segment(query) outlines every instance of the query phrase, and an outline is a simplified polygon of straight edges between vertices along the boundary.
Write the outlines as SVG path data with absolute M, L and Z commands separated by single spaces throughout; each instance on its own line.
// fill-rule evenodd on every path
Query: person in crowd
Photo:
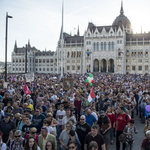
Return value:
M 62 122 L 62 126 L 63 124 L 62 129 L 65 129 L 66 125 L 67 122 L 72 118 L 76 124 L 76 118 L 73 116 L 71 116 L 71 113 L 69 108 L 67 108 L 66 111 L 66 115 L 67 116 L 63 117 Z
M 86 120 L 87 123 L 91 126 L 93 126 L 94 123 L 96 123 L 96 119 L 91 113 L 91 109 L 89 108 L 87 108 L 85 116 Z
M 133 148 L 134 138 L 133 133 L 137 134 L 138 132 L 138 130 L 137 130 L 135 125 L 133 124 L 135 123 L 134 119 L 131 119 L 129 122 L 129 124 L 125 126 L 123 133 L 127 135 L 126 140 L 126 150 L 133 150 Z
M 77 144 L 76 140 L 71 140 L 70 142 L 69 140 L 68 146 L 68 150 L 77 150 Z
M 51 107 L 49 100 L 48 102 L 48 97 L 46 95 L 44 98 L 44 104 L 47 108 Z
M 0 119 L 4 117 L 4 113 L 3 108 L 4 105 L 1 101 L 0 104 Z
M 81 149 L 84 149 L 84 140 L 87 134 L 89 134 L 91 131 L 91 127 L 87 122 L 86 124 L 86 120 L 85 115 L 82 115 L 80 118 L 80 123 L 79 121 L 76 125 L 76 131 L 78 135 L 81 145 Z
M 53 134 L 54 136 L 54 131 L 52 127 L 50 125 L 50 121 L 48 119 L 44 119 L 43 122 L 43 126 L 49 127 L 48 128 L 48 132 L 49 134 Z
M 11 101 L 12 103 L 12 100 L 9 95 L 9 93 L 5 93 L 4 98 L 2 102 L 4 103 L 4 106 L 7 106 L 8 101 Z
M 17 102 L 14 102 L 13 104 L 13 108 L 12 112 L 14 116 L 17 112 L 18 113 L 23 114 L 23 109 L 20 107 L 19 107 Z
M 4 142 L 3 144 L 2 137 L 3 139 L 3 134 L 0 130 L 0 150 L 6 150 L 7 148 L 7 146 Z
M 38 146 L 39 146 L 41 150 L 45 150 L 45 148 L 47 141 L 52 140 L 55 142 L 55 149 L 57 149 L 57 145 L 56 138 L 54 135 L 50 134 L 48 134 L 48 127 L 44 126 L 41 128 L 41 133 L 38 138 Z
M 10 131 L 8 141 L 6 142 L 7 148 L 7 150 L 10 150 L 10 146 L 12 142 L 15 138 L 15 133 L 16 129 L 14 129 Z
M 68 134 L 70 130 L 71 130 L 73 126 L 72 122 L 68 121 L 66 124 L 66 129 L 61 132 L 59 139 L 61 146 L 59 147 L 63 150 L 67 149 L 69 147 L 67 146 L 69 139 L 69 135 Z M 75 132 L 75 137 L 78 138 L 77 132 L 76 134 Z
M 79 117 L 79 115 L 78 109 L 79 108 L 75 107 L 74 102 L 71 102 L 70 104 L 70 108 L 73 109 L 73 114 L 75 115 L 76 119 L 77 121 Z
M 81 144 L 78 138 L 75 137 L 75 132 L 72 128 L 69 132 L 69 141 L 72 140 L 76 140 L 77 144 L 77 150 L 81 150 Z
M 28 99 L 26 100 L 27 106 L 27 108 L 29 108 L 33 111 L 34 111 L 34 107 L 33 106 L 30 102 L 30 99 Z
M 100 132 L 101 134 L 104 138 L 106 149 L 107 150 L 109 150 L 110 136 L 111 122 L 109 118 L 102 109 L 100 112 L 100 116 L 97 123 L 98 123 Z
M 16 129 L 16 127 L 13 121 L 11 120 L 10 119 L 10 114 L 9 113 L 5 113 L 4 117 L 5 118 L 1 120 L 0 123 L 0 130 L 3 134 L 3 141 L 5 144 L 8 140 L 10 131 L 14 129 Z
M 37 129 L 34 127 L 33 126 L 30 130 L 29 135 L 28 133 L 25 137 L 26 141 L 29 136 L 33 136 L 37 144 L 38 142 L 38 136 L 40 136 L 35 133 L 37 133 Z
M 56 116 L 57 120 L 60 125 L 57 126 L 57 140 L 59 138 L 60 134 L 62 131 L 62 120 L 66 114 L 65 110 L 64 109 L 64 105 L 62 104 L 61 103 L 60 108 L 61 109 L 57 110 Z
M 34 137 L 30 136 L 27 138 L 27 140 L 24 146 L 24 150 L 40 150 L 40 149 L 37 145 L 36 141 L 35 141 Z
M 105 150 L 105 144 L 104 139 L 102 135 L 98 133 L 98 126 L 97 125 L 93 125 L 91 128 L 91 133 L 87 135 L 86 135 L 84 147 L 84 150 L 89 150 L 89 145 L 91 141 L 93 141 L 97 142 L 99 149 L 98 150 L 102 149 L 100 150 Z
M 55 150 L 55 142 L 52 140 L 48 140 L 50 141 L 47 141 L 45 146 L 45 150 Z
M 116 150 L 120 150 L 120 143 L 119 138 L 120 134 L 122 134 L 125 127 L 129 122 L 130 120 L 129 116 L 124 112 L 124 107 L 120 106 L 122 107 L 119 107 L 117 111 L 118 111 L 117 117 L 116 120 Z M 124 142 L 123 144 L 123 149 L 125 149 L 125 145 L 126 146 Z
M 34 127 L 35 127 L 31 122 L 31 116 L 30 115 L 26 115 L 26 124 L 22 126 L 22 130 L 24 138 L 27 134 L 29 134 L 31 128 Z
M 40 111 L 41 111 L 40 107 L 36 107 L 36 110 L 34 116 L 33 114 L 32 122 L 37 129 L 37 133 L 39 134 L 41 130 L 41 128 L 43 125 L 43 121 L 46 117 L 43 115 L 42 115 Z
M 52 113 L 47 113 L 47 118 L 50 122 L 50 126 L 53 128 L 54 134 L 56 137 L 57 135 L 57 131 L 56 127 L 59 125 L 60 125 L 58 121 L 54 118 L 53 117 Z
M 21 116 L 21 120 L 19 121 L 16 129 L 18 130 L 18 129 L 22 131 L 23 124 L 24 126 L 26 123 L 26 114 L 22 114 Z
M 96 111 L 96 107 L 94 106 L 92 106 L 92 113 L 91 113 L 95 118 L 97 122 L 98 120 L 98 116 Z
M 116 118 L 114 113 L 112 112 L 112 108 L 110 107 L 108 107 L 107 111 L 106 109 L 106 114 L 109 118 L 111 122 L 111 126 L 110 133 L 111 144 L 113 144 L 113 133 L 115 125 Z
M 141 149 L 142 150 L 149 150 L 150 148 L 150 133 L 149 129 L 146 133 L 147 138 L 144 138 L 142 142 Z
M 10 145 L 10 150 L 18 150 L 16 149 L 21 150 L 24 148 L 25 143 L 25 139 L 21 137 L 23 136 L 22 135 L 21 130 L 16 130 L 15 133 L 15 141 L 14 139 Z
M 91 141 L 89 145 L 89 150 L 98 150 L 98 146 L 97 142 L 93 141 Z

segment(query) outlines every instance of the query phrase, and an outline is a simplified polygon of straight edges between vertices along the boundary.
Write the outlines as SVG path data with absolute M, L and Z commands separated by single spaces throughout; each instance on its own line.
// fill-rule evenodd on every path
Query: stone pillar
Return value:
M 106 61 L 107 65 L 106 72 L 108 72 L 108 60 Z

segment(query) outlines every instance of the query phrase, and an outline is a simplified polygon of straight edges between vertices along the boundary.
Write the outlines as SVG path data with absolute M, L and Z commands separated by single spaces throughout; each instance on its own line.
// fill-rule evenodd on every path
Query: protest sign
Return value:
M 26 82 L 30 82 L 34 81 L 34 73 L 27 73 L 26 75 L 25 73 Z

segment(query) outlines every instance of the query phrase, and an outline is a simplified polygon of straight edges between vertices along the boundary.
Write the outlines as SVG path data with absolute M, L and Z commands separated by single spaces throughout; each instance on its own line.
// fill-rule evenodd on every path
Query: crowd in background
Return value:
M 34 74 L 34 81 L 30 82 L 26 82 L 25 75 L 17 74 L 19 75 L 9 75 L 7 78 L 7 88 L 4 84 L 4 77 L 1 73 L 0 78 L 0 149 L 5 150 L 60 150 L 109 150 L 110 144 L 115 144 L 116 146 L 116 150 L 120 150 L 122 145 L 122 150 L 133 150 L 134 138 L 134 134 L 138 134 L 138 130 L 135 125 L 135 115 L 139 115 L 139 116 L 145 137 L 141 143 L 141 150 L 150 150 L 150 115 L 146 108 L 150 103 L 150 92 L 149 83 L 150 79 L 148 75 L 137 75 L 105 74 L 93 75 L 95 82 L 92 86 L 86 84 L 86 80 L 90 74 L 81 75 L 79 74 L 65 74 L 62 79 L 59 75 Z M 73 88 L 67 89 L 67 91 L 63 84 L 63 78 L 69 78 L 73 78 Z M 95 96 L 89 104 L 87 102 L 93 86 Z M 120 140 L 120 135 L 125 135 L 125 143 Z M 29 95 L 25 89 L 25 86 L 27 86 L 30 93 Z M 117 141 L 114 143 L 114 137 Z

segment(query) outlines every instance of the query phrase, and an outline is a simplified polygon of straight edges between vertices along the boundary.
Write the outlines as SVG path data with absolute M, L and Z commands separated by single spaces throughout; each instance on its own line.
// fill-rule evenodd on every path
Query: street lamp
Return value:
M 7 37 L 8 23 L 8 18 L 13 18 L 13 17 L 8 15 L 8 11 L 6 14 L 6 29 L 5 42 L 5 82 L 7 82 Z

